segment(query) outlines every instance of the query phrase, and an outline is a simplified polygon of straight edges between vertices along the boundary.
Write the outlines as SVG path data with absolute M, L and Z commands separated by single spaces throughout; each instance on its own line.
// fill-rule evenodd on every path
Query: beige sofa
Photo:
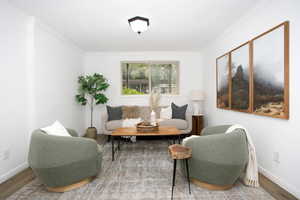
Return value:
M 160 119 L 160 108 L 156 113 L 156 117 L 159 121 L 159 125 L 164 126 L 174 126 L 184 133 L 187 134 L 191 132 L 192 126 L 192 115 L 188 110 L 186 113 L 186 118 L 185 120 L 179 119 Z M 122 127 L 123 119 L 121 120 L 116 120 L 108 121 L 108 116 L 106 111 L 104 111 L 101 116 L 102 126 L 102 133 L 108 135 L 110 135 L 116 128 L 120 128 Z M 141 114 L 138 116 L 144 120 L 149 120 L 150 116 L 150 108 L 146 106 L 139 106 L 139 113 Z

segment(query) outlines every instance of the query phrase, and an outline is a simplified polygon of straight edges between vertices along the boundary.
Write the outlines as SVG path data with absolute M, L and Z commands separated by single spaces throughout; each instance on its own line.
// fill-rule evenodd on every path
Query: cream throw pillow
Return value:
M 53 124 L 44 128 L 42 128 L 40 129 L 50 135 L 61 136 L 67 136 L 71 137 L 71 136 L 66 129 L 59 121 L 55 121 Z
M 166 107 L 168 108 L 163 108 L 161 109 L 160 118 L 163 119 L 171 119 L 172 117 L 172 111 L 171 106 Z

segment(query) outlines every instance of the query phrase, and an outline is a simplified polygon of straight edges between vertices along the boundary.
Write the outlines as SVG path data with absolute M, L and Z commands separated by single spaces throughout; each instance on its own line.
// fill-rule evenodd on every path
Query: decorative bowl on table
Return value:
M 140 132 L 145 132 L 143 133 L 150 132 L 154 132 L 159 130 L 159 127 L 157 123 L 153 123 L 155 124 L 148 122 L 141 122 L 137 124 L 136 127 L 137 131 Z

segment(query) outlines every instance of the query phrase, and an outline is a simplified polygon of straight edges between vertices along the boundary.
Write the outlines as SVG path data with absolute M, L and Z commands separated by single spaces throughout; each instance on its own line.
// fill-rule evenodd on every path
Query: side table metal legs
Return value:
M 173 163 L 174 161 L 173 170 L 173 176 L 172 185 L 172 189 L 171 200 L 173 199 L 173 192 L 175 184 L 176 170 L 176 165 L 177 161 L 175 158 L 174 160 Z
M 178 144 L 181 144 L 181 138 L 179 134 L 177 137 L 177 140 Z M 173 144 L 176 144 L 176 137 L 174 135 L 173 140 Z
M 173 195 L 175 183 L 176 171 L 177 159 L 174 159 L 173 162 L 174 162 L 173 167 L 173 174 L 172 183 L 172 187 L 171 200 L 173 200 Z M 185 165 L 186 163 L 186 168 L 187 178 L 189 189 L 189 194 L 191 194 L 190 183 L 189 170 L 188 163 L 188 159 L 184 159 Z
M 188 182 L 189 190 L 189 194 L 191 194 L 190 183 L 189 171 L 188 160 L 189 159 L 185 159 L 186 167 L 187 178 Z
M 111 140 L 112 152 L 112 161 L 114 161 L 114 136 L 111 136 Z

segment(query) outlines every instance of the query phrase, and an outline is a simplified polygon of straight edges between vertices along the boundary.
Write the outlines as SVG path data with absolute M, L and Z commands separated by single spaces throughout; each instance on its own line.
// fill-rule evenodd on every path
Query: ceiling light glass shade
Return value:
M 132 18 L 128 20 L 129 24 L 134 32 L 138 33 L 139 34 L 147 30 L 149 26 L 149 19 L 147 18 L 137 16 L 137 17 Z

